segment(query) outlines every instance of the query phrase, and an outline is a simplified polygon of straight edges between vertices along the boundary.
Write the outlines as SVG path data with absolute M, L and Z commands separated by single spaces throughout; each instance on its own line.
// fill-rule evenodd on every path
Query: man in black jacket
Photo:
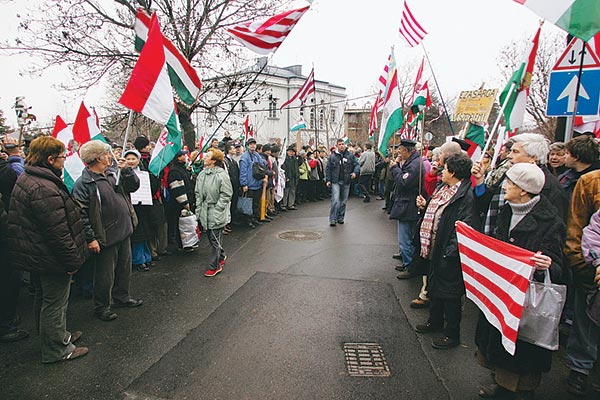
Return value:
M 391 162 L 390 171 L 394 178 L 395 186 L 393 196 L 393 204 L 390 211 L 390 219 L 397 219 L 398 231 L 398 242 L 400 253 L 393 255 L 393 258 L 402 260 L 404 269 L 397 277 L 400 279 L 406 279 L 417 275 L 411 271 L 410 266 L 413 259 L 414 248 L 413 241 L 413 234 L 416 223 L 420 217 L 418 208 L 416 204 L 416 199 L 420 193 L 419 190 L 424 191 L 424 171 L 421 158 L 420 153 L 415 150 L 416 142 L 402 138 L 399 150 L 400 157 Z M 403 161 L 400 167 L 400 161 Z
M 168 174 L 167 181 L 170 199 L 167 203 L 167 216 L 169 235 L 169 241 L 175 240 L 179 249 L 187 251 L 193 251 L 193 248 L 183 248 L 179 232 L 179 218 L 183 209 L 193 212 L 195 204 L 194 186 L 191 179 L 190 174 L 186 168 L 186 160 L 187 150 L 180 150 L 175 155 L 169 166 L 170 166 Z
M 292 210 L 296 210 L 295 204 L 296 198 L 296 190 L 299 178 L 299 163 L 295 148 L 292 145 L 287 148 L 286 158 L 281 168 L 285 171 L 285 179 L 286 179 L 284 192 L 284 196 L 282 200 L 282 209 Z
M 347 150 L 346 145 L 343 139 L 338 139 L 336 145 L 336 150 L 331 153 L 328 159 L 326 169 L 326 183 L 327 187 L 331 187 L 331 204 L 329 218 L 330 226 L 336 226 L 336 223 L 340 224 L 344 224 L 346 205 L 350 189 L 351 180 L 355 179 L 358 176 L 360 168 L 357 159 Z
M 238 222 L 237 209 L 237 204 L 241 191 L 240 183 L 239 178 L 240 173 L 239 166 L 234 158 L 235 152 L 235 147 L 230 143 L 225 144 L 225 153 L 224 164 L 227 171 L 229 175 L 233 191 L 233 193 L 230 205 L 230 210 L 232 222 Z
M 137 218 L 128 194 L 139 189 L 139 179 L 133 170 L 127 166 L 124 159 L 117 160 L 120 171 L 119 181 L 117 185 L 118 172 L 112 166 L 112 154 L 110 145 L 97 140 L 93 140 L 84 144 L 80 150 L 80 156 L 86 167 L 73 187 L 73 196 L 81 208 L 82 219 L 84 223 L 89 250 L 95 254 L 94 289 L 95 315 L 103 321 L 110 321 L 118 318 L 111 308 L 128 307 L 136 307 L 142 305 L 143 301 L 131 298 L 129 294 L 132 258 L 130 238 L 137 223 Z

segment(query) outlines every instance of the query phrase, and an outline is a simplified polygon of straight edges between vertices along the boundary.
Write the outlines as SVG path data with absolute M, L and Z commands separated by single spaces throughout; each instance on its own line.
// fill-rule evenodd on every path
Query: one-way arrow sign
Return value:
M 573 114 L 577 84 L 577 71 L 553 71 L 550 76 L 550 84 L 548 96 L 547 116 L 568 116 Z M 577 115 L 597 115 L 600 104 L 600 69 L 591 70 L 587 69 L 582 72 L 578 98 Z

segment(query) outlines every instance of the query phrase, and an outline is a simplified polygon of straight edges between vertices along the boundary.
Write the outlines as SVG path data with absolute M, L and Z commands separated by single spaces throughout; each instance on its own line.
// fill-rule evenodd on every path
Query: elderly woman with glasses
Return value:
M 61 178 L 65 160 L 65 145 L 53 137 L 43 136 L 32 141 L 23 174 L 18 179 L 13 190 L 8 216 L 8 239 L 10 259 L 14 268 L 31 272 L 35 293 L 34 308 L 36 325 L 40 336 L 42 363 L 50 363 L 65 360 L 71 360 L 87 354 L 87 347 L 77 347 L 73 344 L 83 335 L 80 331 L 68 332 L 66 324 L 66 314 L 70 289 L 71 275 L 79 269 L 86 259 L 87 245 L 79 209 Z

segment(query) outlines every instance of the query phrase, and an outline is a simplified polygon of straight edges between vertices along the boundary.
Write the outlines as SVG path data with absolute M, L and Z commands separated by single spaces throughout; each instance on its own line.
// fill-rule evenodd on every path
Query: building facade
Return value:
M 313 143 L 326 145 L 334 140 L 343 132 L 344 124 L 345 88 L 325 81 L 315 79 L 315 93 L 310 95 L 303 106 L 298 100 L 280 111 L 280 106 L 290 99 L 305 82 L 307 77 L 303 75 L 302 66 L 298 65 L 282 68 L 274 66 L 265 66 L 266 58 L 262 58 L 251 69 L 257 73 L 263 69 L 250 92 L 254 93 L 238 103 L 222 125 L 215 137 L 222 138 L 227 130 L 233 138 L 241 137 L 246 116 L 259 142 L 268 142 L 280 139 L 288 143 L 300 141 L 304 144 Z M 193 116 L 192 121 L 197 126 L 198 136 L 210 136 L 230 110 L 221 109 L 210 113 L 198 112 Z M 296 132 L 289 131 L 296 124 L 302 116 L 307 127 Z M 204 85 L 211 81 L 205 80 Z

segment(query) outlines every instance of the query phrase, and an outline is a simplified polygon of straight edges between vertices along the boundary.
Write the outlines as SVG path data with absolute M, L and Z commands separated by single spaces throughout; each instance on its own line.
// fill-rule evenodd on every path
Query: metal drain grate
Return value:
M 390 372 L 389 367 L 381 346 L 376 343 L 345 343 L 343 346 L 348 371 L 350 376 L 369 377 L 390 377 Z
M 279 234 L 278 237 L 283 240 L 294 241 L 304 241 L 317 240 L 321 239 L 321 235 L 317 232 L 307 231 L 287 231 Z

